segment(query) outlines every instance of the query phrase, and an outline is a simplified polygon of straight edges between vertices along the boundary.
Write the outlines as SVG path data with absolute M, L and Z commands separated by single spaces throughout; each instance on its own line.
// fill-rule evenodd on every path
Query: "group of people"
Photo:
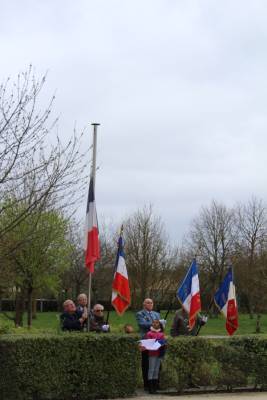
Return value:
M 88 312 L 87 302 L 87 298 L 86 294 L 80 294 L 77 299 L 77 305 L 70 299 L 66 300 L 63 304 L 63 312 L 60 317 L 61 327 L 63 331 L 86 331 L 88 322 L 89 322 L 89 330 L 93 332 L 110 332 L 110 326 L 106 322 L 104 318 L 104 309 L 103 305 L 99 304 L 95 304 L 92 310 Z
M 157 391 L 159 384 L 159 375 L 161 363 L 165 353 L 167 345 L 164 329 L 166 324 L 166 320 L 161 318 L 159 312 L 153 310 L 153 300 L 147 297 L 143 303 L 143 309 L 136 314 L 136 319 L 141 336 L 142 341 L 139 347 L 142 354 L 142 373 L 144 385 L 144 390 L 154 393 Z M 70 298 L 63 303 L 64 312 L 60 316 L 62 330 L 67 331 L 84 331 L 88 330 L 88 321 L 89 323 L 89 330 L 93 332 L 110 332 L 110 327 L 104 319 L 104 307 L 100 304 L 95 304 L 90 312 L 88 312 L 87 301 L 87 296 L 84 294 L 80 294 L 77 299 L 77 306 Z M 172 337 L 183 335 L 188 336 L 197 336 L 201 326 L 207 322 L 207 317 L 196 316 L 194 328 L 190 329 L 188 315 L 184 309 L 180 309 L 175 313 L 170 332 Z M 155 339 L 161 346 L 156 349 L 147 349 L 144 345 L 144 339 Z M 134 332 L 133 326 L 127 323 L 124 327 L 124 332 L 130 334 Z

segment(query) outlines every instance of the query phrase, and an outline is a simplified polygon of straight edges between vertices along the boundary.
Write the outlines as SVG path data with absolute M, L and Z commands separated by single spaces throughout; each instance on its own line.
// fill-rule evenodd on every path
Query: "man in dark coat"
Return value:
M 63 307 L 64 311 L 61 315 L 60 318 L 61 323 L 61 327 L 63 331 L 82 331 L 84 323 L 86 319 L 86 317 L 82 312 L 77 310 L 75 305 L 73 301 L 69 299 L 63 303 Z
M 204 325 L 207 321 L 207 317 L 198 315 L 196 317 L 196 321 L 194 326 L 190 331 L 189 326 L 189 317 L 187 313 L 184 309 L 179 309 L 175 314 L 171 328 L 170 334 L 173 337 L 184 335 L 185 336 L 195 336 L 199 333 L 200 327 Z

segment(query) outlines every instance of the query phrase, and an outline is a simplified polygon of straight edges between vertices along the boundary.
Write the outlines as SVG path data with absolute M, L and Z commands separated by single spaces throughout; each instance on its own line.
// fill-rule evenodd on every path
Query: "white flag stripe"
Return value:
M 221 311 L 225 317 L 226 318 L 227 318 L 227 314 L 228 302 L 229 301 L 233 299 L 235 300 L 235 304 L 236 304 L 235 287 L 235 286 L 231 280 L 229 287 L 228 296 L 228 298 L 225 304 L 221 310 Z
M 199 282 L 198 275 L 194 275 L 192 278 L 191 291 L 192 298 L 195 294 L 199 293 Z
M 128 279 L 127 268 L 126 270 L 126 265 L 124 257 L 120 256 L 119 257 L 117 269 L 118 274 L 119 273 L 127 279 Z
M 188 312 L 189 314 L 191 302 L 191 297 L 192 297 L 190 293 L 185 300 L 183 304 L 183 306 L 187 313 Z
M 229 287 L 228 297 L 228 301 L 232 299 L 235 299 L 235 288 L 233 283 L 231 280 Z
M 86 215 L 85 222 L 85 229 L 84 246 L 84 250 L 88 249 L 87 248 L 88 240 L 88 232 L 90 232 L 91 231 L 93 227 L 97 227 L 96 207 L 95 201 L 94 202 L 90 202 L 89 207 L 89 211 Z

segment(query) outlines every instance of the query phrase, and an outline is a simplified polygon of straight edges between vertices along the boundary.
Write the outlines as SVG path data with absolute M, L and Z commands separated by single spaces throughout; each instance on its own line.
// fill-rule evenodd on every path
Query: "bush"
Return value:
M 0 382 L 0 392 L 4 400 L 53 399 L 79 399 L 108 398 L 129 396 L 134 393 L 136 386 L 136 372 L 139 361 L 139 356 L 135 340 L 131 337 L 107 335 L 79 334 L 66 334 L 56 336 L 13 336 L 0 338 L 0 363 L 1 367 Z
M 140 354 L 137 348 L 138 336 L 124 335 L 102 335 L 74 333 L 72 334 L 64 333 L 60 335 L 0 335 L 0 399 L 7 400 L 53 400 L 83 400 L 87 399 L 123 397 L 131 395 L 135 392 L 140 376 Z M 168 347 L 162 366 L 160 385 L 164 388 L 172 387 L 181 392 L 186 388 L 198 385 L 202 387 L 223 388 L 231 390 L 241 386 L 252 385 L 266 388 L 267 378 L 267 338 L 255 336 L 243 337 L 211 339 L 204 337 L 189 337 L 169 338 Z
M 212 363 L 215 362 L 213 355 L 213 349 L 209 340 L 205 338 L 185 337 L 180 337 L 168 340 L 168 349 L 166 353 L 166 357 L 163 364 L 163 380 L 162 385 L 165 387 L 171 386 L 176 388 L 180 392 L 186 388 L 194 385 L 209 386 L 215 382 L 212 373 Z
M 168 349 L 163 367 L 162 382 L 165 388 L 170 387 L 174 387 L 179 391 L 197 385 L 204 387 L 211 386 L 215 386 L 228 390 L 249 385 L 257 386 L 258 384 L 263 389 L 267 387 L 267 339 L 253 336 L 249 337 L 242 336 L 233 338 L 215 339 L 197 337 L 181 337 L 168 340 Z
M 255 337 L 251 337 L 244 337 L 240 340 L 232 339 L 230 342 L 231 346 L 235 348 L 240 354 L 239 361 L 240 368 L 243 372 L 249 376 L 250 382 L 255 386 L 260 385 L 262 389 L 267 389 L 267 340 L 263 338 Z

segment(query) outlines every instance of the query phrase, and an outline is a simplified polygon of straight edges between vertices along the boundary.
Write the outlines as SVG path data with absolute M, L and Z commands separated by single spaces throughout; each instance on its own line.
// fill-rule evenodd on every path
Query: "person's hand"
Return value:
M 146 348 L 140 344 L 138 345 L 139 351 L 141 351 L 142 352 L 146 350 Z
M 84 308 L 84 313 L 83 311 L 82 317 L 84 320 L 88 318 L 88 315 L 87 308 Z
M 207 316 L 203 316 L 202 319 L 203 324 L 204 324 L 208 321 L 208 317 Z
M 164 319 L 160 319 L 159 321 L 163 327 L 164 328 L 165 328 L 167 321 Z
M 108 332 L 109 330 L 109 325 L 108 324 L 104 324 L 104 326 L 103 324 L 101 328 L 103 332 Z

